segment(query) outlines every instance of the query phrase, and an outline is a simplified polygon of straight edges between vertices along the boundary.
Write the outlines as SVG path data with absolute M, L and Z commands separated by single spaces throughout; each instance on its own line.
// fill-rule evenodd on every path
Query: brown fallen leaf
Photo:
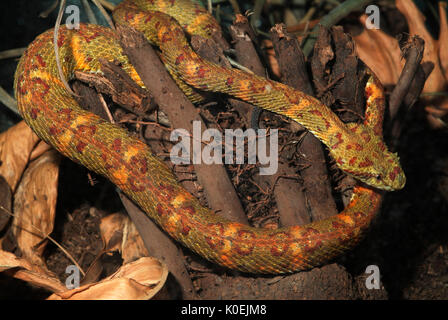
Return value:
M 26 124 L 23 120 L 17 124 L 1 134 L 0 135 L 0 174 L 6 179 L 12 190 L 14 192 L 26 166 L 28 164 L 30 155 L 35 146 L 39 140 L 39 139 Z
M 9 213 L 11 211 L 12 201 L 12 193 L 9 185 L 4 177 L 0 175 L 0 232 L 3 232 L 2 231 L 8 223 L 11 217 Z M 0 239 L 0 247 L 1 249 L 2 239 Z
M 14 203 L 13 210 L 14 214 L 13 223 L 13 233 L 15 236 L 23 257 L 36 264 L 40 264 L 44 265 L 41 257 L 47 241 L 46 237 L 53 231 L 55 215 L 60 156 L 54 149 L 47 152 L 29 164 L 23 175 L 14 197 Z
M 149 257 L 143 257 L 135 261 L 124 265 L 115 273 L 99 282 L 82 286 L 78 288 L 53 294 L 47 299 L 52 300 L 128 300 L 132 299 L 144 300 L 152 298 L 163 286 L 168 275 L 168 271 L 165 265 L 156 259 Z
M 10 276 L 27 282 L 33 285 L 41 287 L 53 292 L 61 292 L 67 290 L 65 286 L 52 274 L 38 265 L 36 265 L 24 258 L 20 258 L 9 252 L 0 250 L 0 271 Z
M 355 44 L 355 50 L 360 59 L 376 74 L 383 85 L 395 85 L 399 78 L 400 74 L 405 62 L 401 57 L 401 53 L 398 42 L 396 39 L 379 30 L 371 29 L 366 29 L 361 33 L 353 37 Z M 368 16 L 362 15 L 359 19 L 364 26 Z
M 126 215 L 119 213 L 115 213 L 103 218 L 100 225 L 100 230 L 102 238 L 108 250 L 112 251 L 117 249 L 121 254 L 125 264 L 138 258 L 146 256 L 150 256 L 132 220 Z M 117 242 L 117 231 L 121 236 Z
M 425 26 L 425 18 L 416 6 L 412 0 L 396 0 L 396 7 L 404 16 L 408 24 L 410 37 L 417 35 L 425 40 L 425 48 L 422 63 L 429 62 L 434 63 L 434 68 L 425 84 L 422 101 L 428 114 L 428 120 L 433 127 L 441 127 L 441 118 L 448 113 L 448 97 L 434 94 L 448 90 L 448 29 L 446 13 L 446 3 L 439 2 L 440 29 L 439 36 L 437 40 L 432 37 Z M 404 65 L 404 61 L 400 58 L 401 54 L 397 40 L 389 36 L 380 30 L 366 29 L 360 34 L 353 37 L 356 44 L 356 50 L 359 56 L 377 75 L 382 83 L 386 85 L 395 85 Z M 359 18 L 364 26 L 366 16 Z
M 448 25 L 446 11 L 447 3 L 440 0 L 439 4 L 440 27 L 439 36 L 437 40 L 432 37 L 425 26 L 425 18 L 415 5 L 412 0 L 396 0 L 396 7 L 404 16 L 408 24 L 410 36 L 418 35 L 425 40 L 425 49 L 422 63 L 431 61 L 434 65 L 434 69 L 425 84 L 422 101 L 428 114 L 428 119 L 433 127 L 441 127 L 441 118 L 448 118 L 448 98 L 446 94 L 448 87 Z M 356 51 L 361 60 L 375 73 L 384 85 L 394 86 L 397 82 L 405 63 L 397 40 L 380 30 L 372 29 L 365 29 L 359 34 L 353 36 L 356 46 Z M 271 40 L 263 40 L 263 45 L 269 64 L 274 76 L 281 77 Z M 362 15 L 360 19 L 362 26 L 366 23 L 367 15 Z M 446 93 L 442 96 L 438 95 L 441 91 Z
M 437 92 L 446 88 L 446 81 L 441 66 L 441 62 L 439 58 L 439 48 L 442 41 L 448 41 L 448 34 L 440 34 L 438 40 L 433 38 L 425 27 L 425 21 L 426 19 L 416 6 L 412 0 L 396 0 L 397 9 L 404 15 L 407 21 L 410 35 L 419 35 L 425 42 L 425 48 L 422 62 L 430 61 L 430 62 L 434 63 L 434 69 L 425 84 L 423 92 Z M 445 10 L 443 10 L 443 6 L 439 6 L 439 13 L 441 17 L 446 16 Z M 447 28 L 441 28 L 441 31 Z

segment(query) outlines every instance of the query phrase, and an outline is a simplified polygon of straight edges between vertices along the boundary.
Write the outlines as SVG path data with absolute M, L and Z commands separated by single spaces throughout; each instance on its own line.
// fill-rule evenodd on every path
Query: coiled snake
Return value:
M 396 154 L 389 152 L 382 139 L 382 122 L 385 101 L 382 86 L 372 73 L 365 87 L 366 102 L 365 121 L 359 124 L 345 124 L 327 107 L 317 100 L 285 85 L 237 70 L 224 68 L 203 60 L 191 49 L 184 32 L 209 37 L 212 30 L 220 29 L 218 23 L 200 6 L 190 0 L 137 0 L 131 1 L 125 0 L 114 10 L 114 20 L 120 24 L 128 24 L 143 32 L 148 40 L 160 48 L 163 61 L 173 76 L 191 88 L 224 93 L 295 120 L 304 126 L 324 143 L 340 168 L 362 182 L 355 186 L 351 202 L 341 213 L 333 217 L 306 225 L 273 230 L 259 229 L 226 220 L 204 207 L 177 182 L 170 169 L 152 153 L 146 144 L 133 137 L 125 130 L 81 108 L 67 90 L 60 79 L 56 64 L 51 30 L 39 35 L 30 45 L 19 62 L 14 82 L 19 109 L 24 119 L 37 135 L 67 157 L 108 178 L 135 202 L 163 229 L 177 241 L 209 260 L 232 269 L 255 273 L 283 273 L 299 271 L 324 264 L 354 246 L 377 212 L 381 201 L 380 189 L 387 190 L 401 189 L 406 182 Z M 79 30 L 69 30 L 63 26 L 59 31 L 58 46 L 63 73 L 68 80 L 74 77 L 74 71 L 101 72 L 98 57 L 120 61 L 125 71 L 140 85 L 141 80 L 122 52 L 117 37 L 111 29 L 95 25 L 81 24 Z M 190 88 L 185 94 L 195 95 Z

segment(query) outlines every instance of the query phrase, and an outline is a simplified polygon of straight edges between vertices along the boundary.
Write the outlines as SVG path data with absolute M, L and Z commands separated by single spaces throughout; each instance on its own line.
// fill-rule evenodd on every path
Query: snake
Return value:
M 150 43 L 157 47 L 163 63 L 188 97 L 195 100 L 202 91 L 219 92 L 297 121 L 322 142 L 340 169 L 357 180 L 349 203 L 341 212 L 328 218 L 300 226 L 281 227 L 276 229 L 257 228 L 228 220 L 203 205 L 178 182 L 171 169 L 151 151 L 150 147 L 125 129 L 81 108 L 64 84 L 57 66 L 53 38 L 53 29 L 41 34 L 30 44 L 18 63 L 14 81 L 14 87 L 19 111 L 25 121 L 39 137 L 70 159 L 107 178 L 140 207 L 155 223 L 175 240 L 207 260 L 227 268 L 255 274 L 277 274 L 298 272 L 327 264 L 354 247 L 363 237 L 380 208 L 384 192 L 403 189 L 406 179 L 397 154 L 389 151 L 383 140 L 382 129 L 385 105 L 384 89 L 375 74 L 369 71 L 364 90 L 366 100 L 364 117 L 360 123 L 343 123 L 332 110 L 317 99 L 283 84 L 233 68 L 222 67 L 201 58 L 191 47 L 188 40 L 193 34 L 211 38 L 212 33 L 220 30 L 220 25 L 204 7 L 192 0 L 125 0 L 115 7 L 113 15 L 116 24 L 127 25 L 143 33 Z M 63 77 L 69 80 L 74 78 L 75 71 L 102 74 L 99 58 L 119 62 L 124 71 L 139 85 L 145 86 L 120 46 L 119 38 L 113 29 L 97 25 L 81 23 L 76 30 L 62 25 L 58 32 L 57 42 Z

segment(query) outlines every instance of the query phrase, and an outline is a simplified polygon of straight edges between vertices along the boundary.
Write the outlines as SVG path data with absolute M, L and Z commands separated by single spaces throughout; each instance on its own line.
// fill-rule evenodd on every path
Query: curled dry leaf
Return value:
M 396 0 L 396 7 L 404 16 L 408 24 L 410 36 L 419 35 L 425 42 L 425 48 L 422 63 L 429 62 L 434 63 L 434 68 L 426 82 L 423 93 L 429 94 L 437 92 L 446 91 L 448 87 L 448 29 L 446 13 L 446 3 L 439 2 L 440 29 L 438 40 L 434 39 L 425 27 L 425 18 L 416 6 L 412 0 Z M 365 29 L 362 33 L 354 37 L 357 52 L 359 56 L 377 75 L 382 83 L 386 85 L 395 85 L 404 65 L 404 61 L 400 59 L 401 54 L 397 40 L 389 36 L 380 30 Z M 429 114 L 428 119 L 434 127 L 440 127 L 441 122 L 437 119 L 448 113 L 448 98 L 436 96 L 426 95 L 424 102 L 426 106 L 426 110 Z M 366 17 L 362 16 L 360 21 L 364 24 Z
M 6 179 L 12 190 L 14 192 L 19 181 L 28 162 L 31 153 L 39 139 L 25 123 L 23 120 L 17 124 L 1 134 L 0 137 L 0 174 Z
M 390 36 L 380 30 L 369 29 L 365 29 L 362 33 L 353 37 L 356 45 L 356 51 L 360 59 L 376 74 L 383 85 L 396 85 L 405 62 L 401 58 L 401 52 L 397 40 Z M 363 14 L 360 19 L 361 23 L 365 25 L 367 17 Z
M 25 171 L 15 194 L 13 210 L 14 214 L 13 225 L 13 232 L 23 256 L 36 264 L 42 263 L 41 256 L 47 242 L 46 236 L 52 232 L 54 223 L 57 195 L 57 188 L 60 156 L 56 151 L 52 150 L 42 155 L 30 164 Z
M 126 215 L 119 213 L 115 213 L 104 217 L 101 221 L 100 228 L 101 236 L 107 250 L 109 251 L 118 250 L 121 254 L 125 264 L 138 258 L 150 255 L 149 254 L 132 220 Z
M 428 31 L 425 26 L 425 18 L 416 6 L 412 0 L 396 0 L 397 9 L 404 15 L 407 21 L 410 35 L 419 35 L 425 42 L 425 47 L 422 62 L 430 61 L 430 62 L 434 63 L 434 69 L 425 84 L 423 92 L 436 92 L 442 90 L 446 87 L 446 83 L 441 66 L 441 62 L 439 58 L 439 44 L 444 41 L 448 41 L 448 34 L 440 34 L 438 40 L 435 40 Z M 445 16 L 445 12 L 442 5 L 439 9 L 440 16 Z M 442 30 L 447 28 L 442 28 Z
M 24 258 L 19 258 L 13 254 L 5 251 L 0 250 L 0 272 L 3 272 L 13 277 L 27 282 L 33 285 L 41 287 L 53 292 L 61 292 L 66 290 L 65 286 L 53 275 L 41 267 L 32 263 Z
M 4 177 L 0 175 L 0 234 L 4 228 L 8 223 L 11 217 L 10 214 L 11 210 L 12 198 L 12 193 L 10 187 L 8 183 Z M 0 239 L 0 249 L 2 246 L 2 239 Z
M 51 295 L 48 299 L 51 300 L 116 300 L 125 300 L 136 299 L 140 300 L 152 298 L 163 286 L 166 280 L 168 273 L 166 266 L 156 259 L 148 257 L 144 257 L 132 262 L 124 265 L 115 273 L 99 282 L 93 284 L 89 284 L 64 292 L 59 292 Z
M 448 112 L 448 98 L 445 96 L 431 96 L 430 93 L 446 91 L 448 88 L 448 25 L 446 12 L 447 2 L 439 1 L 440 30 L 439 37 L 437 40 L 432 37 L 425 26 L 425 18 L 416 6 L 412 0 L 396 0 L 396 7 L 404 16 L 409 27 L 410 36 L 418 35 L 425 40 L 425 49 L 422 63 L 427 62 L 433 62 L 434 68 L 425 84 L 423 92 L 427 94 L 424 102 L 426 106 L 426 110 L 429 114 L 428 119 L 434 127 L 440 127 L 440 122 L 439 118 L 445 117 Z M 403 68 L 405 61 L 401 58 L 402 54 L 397 40 L 380 30 L 370 29 L 364 29 L 361 34 L 353 36 L 356 46 L 356 51 L 361 60 L 375 73 L 383 84 L 392 86 L 396 84 Z M 275 76 L 280 77 L 278 65 L 272 45 L 271 40 L 264 40 L 263 44 L 269 64 Z M 367 17 L 363 15 L 359 18 L 363 26 L 365 24 Z

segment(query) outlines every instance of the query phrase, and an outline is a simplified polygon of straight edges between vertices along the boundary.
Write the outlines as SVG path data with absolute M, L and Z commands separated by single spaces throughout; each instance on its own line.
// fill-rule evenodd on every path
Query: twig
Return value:
M 18 48 L 2 51 L 0 53 L 0 60 L 3 59 L 19 57 L 25 52 L 26 48 L 27 47 L 22 47 L 24 48 Z
M 57 6 L 59 2 L 59 0 L 55 0 L 51 6 L 45 10 L 40 13 L 39 16 L 41 18 L 47 18 L 50 13 L 57 8 Z
M 89 3 L 88 4 L 88 0 L 82 0 L 82 4 L 87 15 L 89 22 L 93 24 L 98 24 L 97 20 L 93 11 Z
M 66 0 L 62 0 L 61 3 L 59 11 L 54 30 L 54 35 L 53 40 L 55 56 L 58 72 L 61 80 L 65 87 L 71 95 L 76 96 L 76 95 L 72 90 L 68 84 L 63 73 L 62 68 L 60 62 L 59 55 L 58 38 L 58 34 L 63 14 L 65 6 Z
M 408 92 L 412 82 L 420 65 L 420 63 L 423 57 L 424 42 L 422 38 L 417 37 L 413 37 L 405 46 L 404 50 L 404 54 L 406 57 L 406 62 L 401 73 L 396 85 L 390 96 L 389 103 L 389 115 L 392 120 L 396 117 L 400 106 L 405 96 Z
M 111 123 L 115 123 L 115 121 L 111 113 L 105 100 L 104 99 L 103 95 L 101 93 L 97 93 L 99 99 L 104 110 L 107 115 L 108 119 Z
M 115 26 L 112 20 L 102 5 L 98 0 L 92 0 L 92 1 L 97 7 L 108 23 L 110 27 L 114 30 L 115 30 Z
M 98 0 L 101 5 L 107 9 L 111 11 L 113 11 L 114 10 L 116 6 L 112 3 L 109 2 L 105 0 Z
M 17 104 L 14 98 L 9 95 L 7 91 L 3 89 L 4 88 L 0 86 L 0 102 L 1 102 L 9 109 L 15 113 L 15 114 L 20 115 L 20 114 L 18 111 Z

